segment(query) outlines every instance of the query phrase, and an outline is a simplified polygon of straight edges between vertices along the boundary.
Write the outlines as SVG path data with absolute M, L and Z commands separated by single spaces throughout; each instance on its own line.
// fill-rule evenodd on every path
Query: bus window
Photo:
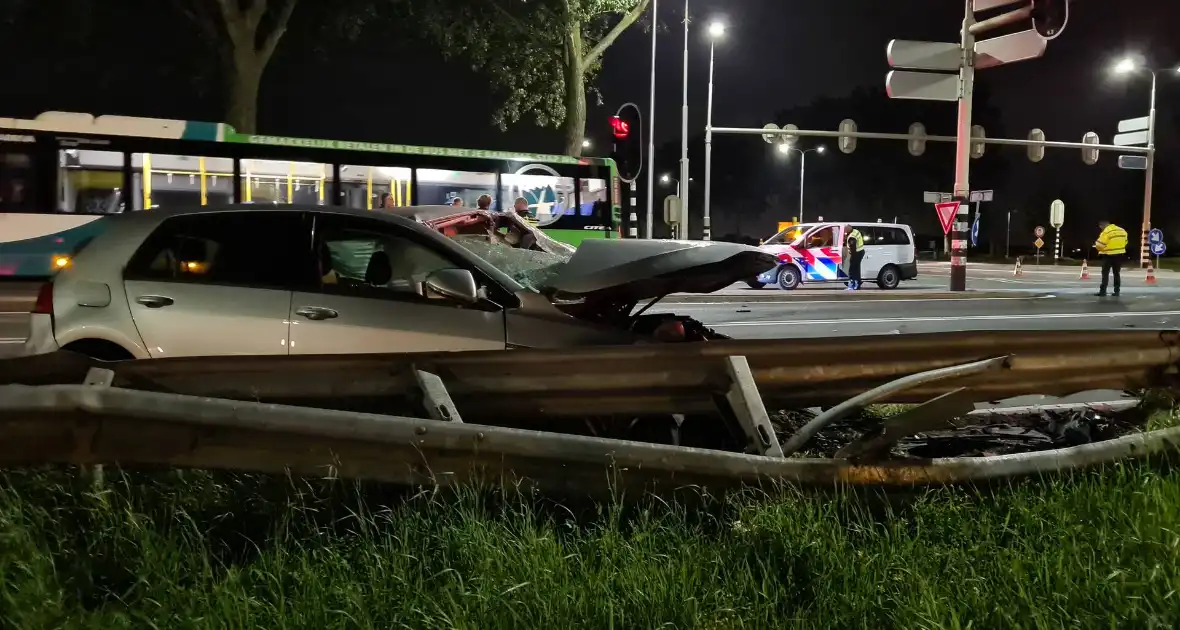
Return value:
M 221 158 L 179 155 L 134 153 L 131 157 L 133 172 L 132 176 L 131 205 L 134 210 L 163 207 L 191 207 L 233 203 L 233 158 Z
M 403 167 L 387 167 L 342 165 L 340 169 L 342 204 L 348 207 L 363 209 L 376 209 L 382 207 L 397 207 L 413 205 L 411 201 L 411 169 Z
M 33 179 L 32 158 L 30 153 L 5 149 L 0 149 L 0 212 L 38 212 L 33 203 Z
M 60 212 L 80 214 L 117 214 L 123 211 L 122 189 L 124 185 L 123 170 L 124 154 L 120 152 L 72 149 L 61 149 L 58 156 L 60 175 L 58 183 L 59 187 L 57 206 Z
M 413 205 L 451 205 L 455 199 L 461 200 L 463 207 L 474 208 L 479 197 L 485 194 L 491 195 L 493 200 L 492 210 L 501 209 L 496 203 L 496 174 L 486 173 L 430 169 L 417 169 L 418 198 Z
M 518 197 L 524 197 L 528 204 L 528 220 L 537 226 L 542 228 L 552 224 L 565 216 L 573 216 L 577 212 L 574 191 L 574 178 L 556 176 L 545 174 L 503 174 L 500 208 L 511 209 Z
M 582 178 L 580 182 L 581 187 L 579 215 L 585 217 L 594 216 L 595 203 L 600 202 L 604 204 L 608 204 L 608 192 L 606 180 L 602 179 Z
M 241 199 L 243 203 L 299 204 L 313 205 L 329 205 L 328 195 L 332 179 L 332 166 L 328 164 L 277 160 L 241 159 L 240 176 Z

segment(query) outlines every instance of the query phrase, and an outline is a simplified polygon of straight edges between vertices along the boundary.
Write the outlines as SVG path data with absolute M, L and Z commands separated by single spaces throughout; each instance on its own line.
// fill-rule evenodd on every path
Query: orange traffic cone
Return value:
M 1080 280 L 1089 280 L 1089 274 L 1087 261 L 1084 259 L 1081 269 L 1080 276 Z
M 1154 268 L 1149 258 L 1146 273 L 1145 283 L 1151 285 L 1155 285 L 1156 283 Z
M 1015 267 L 1013 272 L 1013 276 L 1022 276 L 1022 270 L 1021 257 L 1017 257 Z

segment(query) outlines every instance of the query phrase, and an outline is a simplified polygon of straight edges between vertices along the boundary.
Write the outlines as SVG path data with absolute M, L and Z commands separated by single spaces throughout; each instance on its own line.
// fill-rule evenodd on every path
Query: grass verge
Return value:
M 72 471 L 0 473 L 0 626 L 16 628 L 691 628 L 1180 628 L 1180 472 L 1143 465 L 1119 465 L 1051 480 L 984 489 L 936 489 L 891 496 L 843 491 L 812 493 L 789 489 L 674 504 L 570 507 L 521 493 L 466 490 L 405 496 L 384 487 L 319 480 L 310 481 L 188 471 L 151 474 L 110 473 L 97 491 Z

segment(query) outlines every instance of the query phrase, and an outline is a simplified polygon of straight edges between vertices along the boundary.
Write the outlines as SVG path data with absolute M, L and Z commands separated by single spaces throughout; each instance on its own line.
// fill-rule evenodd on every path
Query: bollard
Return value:
M 1154 267 L 1150 259 L 1148 259 L 1147 264 L 1145 283 L 1149 285 L 1153 285 L 1157 284 L 1154 271 Z
M 1019 256 L 1016 260 L 1016 262 L 1013 273 L 1013 276 L 1022 276 L 1022 268 L 1021 259 Z
M 1080 280 L 1088 280 L 1089 276 L 1088 265 L 1087 260 L 1084 259 L 1081 269 L 1080 276 Z

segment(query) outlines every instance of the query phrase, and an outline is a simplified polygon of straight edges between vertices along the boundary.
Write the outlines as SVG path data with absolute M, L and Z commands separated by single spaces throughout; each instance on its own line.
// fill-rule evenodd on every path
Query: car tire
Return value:
M 63 347 L 63 350 L 77 353 L 101 361 L 121 361 L 135 359 L 132 354 L 120 346 L 110 341 L 94 339 L 85 339 L 70 343 Z
M 748 280 L 744 282 L 749 288 L 754 289 L 763 289 L 765 286 L 765 284 L 756 280 Z
M 899 268 L 895 265 L 890 264 L 880 270 L 877 280 L 877 285 L 884 290 L 896 289 L 899 285 L 901 280 L 901 273 Z
M 785 264 L 779 271 L 778 276 L 778 284 L 781 289 L 786 290 L 792 290 L 798 287 L 802 281 L 799 269 L 794 264 Z

